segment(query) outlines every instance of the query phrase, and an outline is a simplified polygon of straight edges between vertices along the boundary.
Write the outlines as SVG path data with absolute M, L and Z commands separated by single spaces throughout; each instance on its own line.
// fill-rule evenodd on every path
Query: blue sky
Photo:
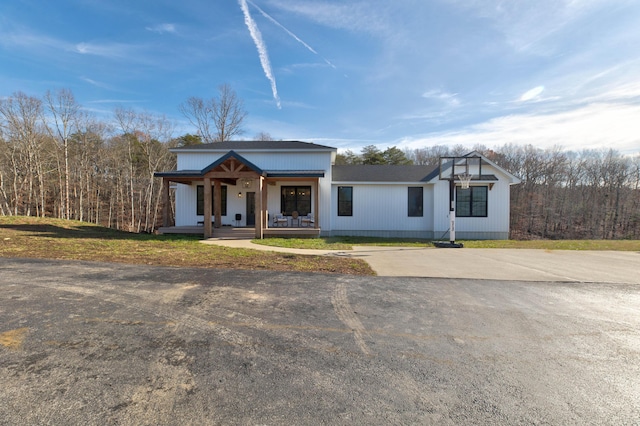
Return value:
M 640 2 L 636 0 L 293 0 L 152 0 L 3 0 L 0 6 L 0 97 L 19 91 L 40 97 L 48 90 L 71 88 L 79 103 L 104 119 L 118 106 L 165 115 L 175 123 L 176 135 L 194 131 L 177 108 L 189 96 L 212 97 L 223 82 L 229 84 L 244 102 L 247 112 L 245 140 L 265 131 L 275 138 L 312 141 L 354 151 L 371 144 L 381 147 L 417 148 L 435 145 L 453 145 L 499 147 L 507 143 L 530 144 L 543 148 L 559 145 L 567 149 L 614 148 L 624 153 L 640 153 Z

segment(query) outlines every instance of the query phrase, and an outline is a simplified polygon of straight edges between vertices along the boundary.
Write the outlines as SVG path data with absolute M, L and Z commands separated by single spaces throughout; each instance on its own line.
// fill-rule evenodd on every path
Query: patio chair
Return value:
M 284 227 L 288 226 L 288 219 L 281 214 L 278 214 L 274 215 L 273 223 L 274 227 L 280 227 L 280 226 Z
M 312 213 L 308 213 L 308 214 L 300 219 L 301 225 L 301 226 L 306 227 L 312 226 L 314 223 L 314 218 Z

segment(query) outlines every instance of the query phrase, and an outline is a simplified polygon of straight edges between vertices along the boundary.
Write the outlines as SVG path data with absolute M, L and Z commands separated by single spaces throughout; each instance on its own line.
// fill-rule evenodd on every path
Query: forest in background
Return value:
M 0 215 L 44 216 L 84 221 L 131 232 L 154 232 L 162 221 L 161 180 L 153 177 L 156 171 L 175 170 L 175 155 L 168 151 L 173 147 L 202 143 L 203 137 L 188 134 L 176 138 L 173 124 L 166 117 L 117 107 L 108 122 L 97 118 L 79 105 L 69 90 L 53 92 L 47 92 L 41 99 L 18 92 L 0 100 Z M 640 155 L 623 155 L 613 149 L 569 151 L 559 146 L 547 149 L 513 143 L 497 148 L 453 146 L 437 146 L 403 151 L 393 146 L 382 151 L 374 146 L 365 147 L 359 155 L 349 150 L 338 155 L 338 164 L 437 164 L 439 156 L 457 156 L 477 151 L 520 178 L 522 183 L 511 188 L 511 239 L 640 239 Z M 190 98 L 179 108 L 190 120 L 198 134 L 213 142 L 230 134 L 236 136 L 242 134 L 242 122 L 246 114 L 235 94 L 224 84 L 220 89 L 220 97 L 203 102 L 198 98 Z M 221 116 L 219 106 L 230 100 L 232 114 Z M 204 113 L 213 111 L 218 119 L 209 121 Z M 253 139 L 271 139 L 267 133 L 262 133 Z

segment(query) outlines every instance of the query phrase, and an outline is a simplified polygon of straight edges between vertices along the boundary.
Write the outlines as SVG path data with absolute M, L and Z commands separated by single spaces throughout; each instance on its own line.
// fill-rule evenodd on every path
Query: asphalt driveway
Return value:
M 571 424 L 635 424 L 640 417 L 640 287 L 634 284 L 387 277 L 357 277 L 310 274 L 166 268 L 81 262 L 65 262 L 0 258 L 0 425 L 45 424 L 120 425 L 163 424 Z

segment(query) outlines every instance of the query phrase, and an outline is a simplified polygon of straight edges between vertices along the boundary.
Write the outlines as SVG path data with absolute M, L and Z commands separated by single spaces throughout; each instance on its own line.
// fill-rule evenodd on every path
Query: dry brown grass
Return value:
M 183 267 L 196 267 L 230 269 L 271 270 L 328 273 L 360 275 L 375 275 L 368 264 L 362 260 L 336 257 L 301 255 L 297 255 L 232 248 L 201 244 L 198 236 L 154 235 L 121 232 L 83 222 L 54 219 L 16 216 L 0 217 L 0 257 L 44 258 L 49 259 L 97 261 Z

